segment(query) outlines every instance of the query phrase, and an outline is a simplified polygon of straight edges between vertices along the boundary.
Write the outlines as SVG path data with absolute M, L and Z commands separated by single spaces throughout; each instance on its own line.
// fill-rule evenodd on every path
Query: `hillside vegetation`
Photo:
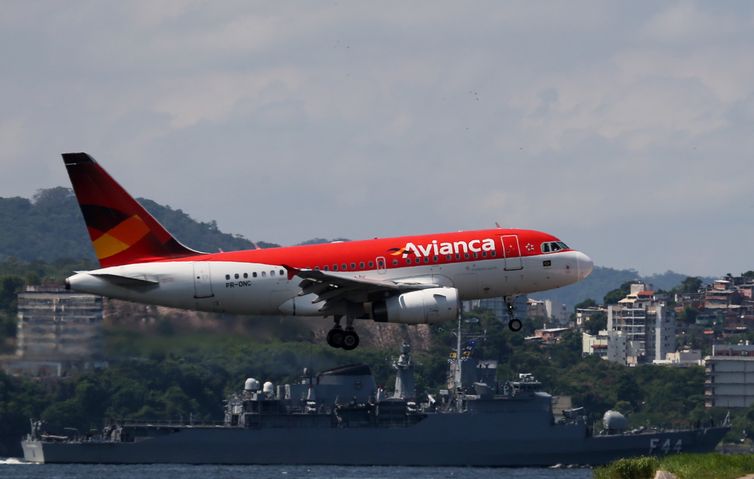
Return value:
M 61 187 L 39 190 L 32 200 L 18 197 L 0 199 L 0 260 L 12 257 L 29 262 L 39 261 L 50 262 L 73 259 L 95 261 L 94 254 L 78 204 L 72 190 Z M 228 251 L 255 247 L 252 242 L 240 236 L 220 232 L 214 220 L 208 223 L 196 221 L 180 209 L 176 210 L 147 199 L 139 199 L 142 205 L 180 241 L 192 248 L 202 251 L 214 252 L 220 249 Z

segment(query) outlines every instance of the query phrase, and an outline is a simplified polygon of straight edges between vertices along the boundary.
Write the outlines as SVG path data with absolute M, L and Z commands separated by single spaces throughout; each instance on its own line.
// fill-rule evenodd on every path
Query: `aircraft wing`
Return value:
M 326 272 L 319 270 L 299 269 L 284 265 L 287 271 L 289 280 L 295 277 L 303 278 L 299 285 L 302 289 L 300 296 L 315 294 L 318 298 L 312 303 L 325 302 L 321 311 L 325 314 L 331 314 L 338 310 L 343 309 L 344 303 L 362 303 L 371 300 L 376 297 L 383 298 L 388 295 L 398 293 L 438 287 L 442 286 L 431 282 L 415 281 L 410 279 L 396 280 L 384 280 L 342 273 Z

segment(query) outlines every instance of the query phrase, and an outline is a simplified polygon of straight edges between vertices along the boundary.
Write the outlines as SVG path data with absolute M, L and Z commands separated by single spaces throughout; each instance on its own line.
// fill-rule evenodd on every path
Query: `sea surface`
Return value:
M 209 466 L 173 465 L 68 465 L 23 463 L 15 459 L 0 459 L 0 479 L 79 479 L 102 478 L 113 479 L 156 478 L 183 479 L 292 479 L 296 478 L 309 479 L 400 479 L 404 478 L 417 479 L 487 479 L 498 478 L 521 479 L 592 479 L 592 470 L 587 468 L 565 469 L 522 468 L 446 468 L 424 467 L 351 467 L 329 466 Z

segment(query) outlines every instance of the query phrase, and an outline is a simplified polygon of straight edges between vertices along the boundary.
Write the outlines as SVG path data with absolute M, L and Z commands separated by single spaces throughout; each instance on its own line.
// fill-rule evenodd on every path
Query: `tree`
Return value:
M 582 309 L 584 309 L 598 306 L 597 302 L 594 300 L 590 298 L 588 298 L 575 305 L 575 310 Z
M 630 293 L 631 285 L 635 283 L 634 281 L 629 281 L 623 283 L 620 287 L 609 292 L 605 295 L 604 300 L 604 305 L 616 304 Z
M 7 313 L 15 314 L 16 304 L 16 296 L 22 289 L 24 285 L 23 279 L 17 276 L 5 276 L 0 283 L 0 311 L 4 311 Z
M 607 329 L 607 316 L 605 312 L 601 312 L 593 315 L 584 323 L 583 328 L 585 331 L 592 335 L 596 335 L 599 331 Z
M 673 292 L 690 294 L 693 293 L 697 293 L 702 287 L 702 279 L 698 277 L 686 277 L 681 283 L 680 285 L 673 289 Z
M 686 306 L 683 311 L 680 315 L 679 319 L 683 322 L 689 324 L 694 324 L 696 320 L 700 313 L 699 310 L 691 306 Z

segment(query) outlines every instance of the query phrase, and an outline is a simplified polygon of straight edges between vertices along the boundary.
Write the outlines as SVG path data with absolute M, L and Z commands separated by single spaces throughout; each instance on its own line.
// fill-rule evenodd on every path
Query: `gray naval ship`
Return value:
M 151 463 L 457 466 L 509 467 L 514 466 L 596 465 L 631 456 L 711 451 L 729 429 L 727 425 L 683 430 L 628 430 L 626 418 L 616 411 L 605 412 L 600 432 L 588 426 L 583 409 L 566 409 L 555 415 L 552 395 L 542 391 L 541 385 L 531 374 L 522 374 L 515 380 L 493 388 L 484 373 L 495 372 L 488 363 L 476 368 L 476 381 L 463 388 L 462 350 L 455 357 L 455 377 L 450 388 L 417 403 L 414 391 L 413 366 L 408 345 L 404 345 L 401 355 L 393 364 L 397 372 L 394 392 L 389 395 L 377 387 L 368 365 L 355 364 L 332 369 L 313 375 L 306 370 L 297 384 L 277 385 L 248 378 L 242 391 L 226 400 L 224 421 L 218 424 L 123 422 L 107 426 L 100 434 L 83 436 L 78 434 L 56 435 L 46 434 L 42 423 L 32 421 L 32 432 L 22 443 L 25 461 L 45 463 Z

